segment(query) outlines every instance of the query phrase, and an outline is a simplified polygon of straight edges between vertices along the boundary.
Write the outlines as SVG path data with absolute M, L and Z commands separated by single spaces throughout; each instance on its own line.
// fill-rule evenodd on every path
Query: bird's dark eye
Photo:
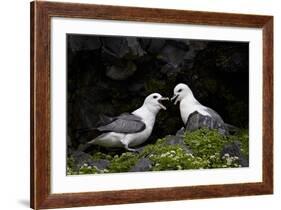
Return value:
M 155 99 L 158 97 L 156 95 L 152 97 Z
M 182 90 L 183 89 L 179 89 L 178 92 L 181 92 Z

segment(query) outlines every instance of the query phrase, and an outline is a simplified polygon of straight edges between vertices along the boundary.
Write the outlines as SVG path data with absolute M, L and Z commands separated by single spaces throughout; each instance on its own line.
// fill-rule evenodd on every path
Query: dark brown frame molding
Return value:
M 177 200 L 221 197 L 249 195 L 269 194 L 273 194 L 273 16 L 267 16 L 191 11 L 158 9 L 93 5 L 89 4 L 58 3 L 52 2 L 35 1 L 31 3 L 31 193 L 30 197 L 31 201 L 31 208 L 38 209 L 113 204 Z M 107 191 L 103 192 L 90 192 L 55 194 L 51 194 L 50 187 L 50 121 L 51 119 L 50 110 L 50 22 L 52 17 L 99 19 L 168 23 L 209 25 L 243 27 L 261 28 L 263 35 L 263 178 L 262 182 L 254 183 L 196 186 L 186 187 L 156 188 L 136 190 Z

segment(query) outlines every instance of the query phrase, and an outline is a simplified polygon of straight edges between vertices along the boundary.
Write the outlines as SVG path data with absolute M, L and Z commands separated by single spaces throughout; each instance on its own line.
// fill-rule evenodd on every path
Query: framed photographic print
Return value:
M 273 17 L 269 16 L 127 7 L 35 1 L 31 3 L 31 208 L 38 209 L 177 200 L 267 194 L 273 193 Z

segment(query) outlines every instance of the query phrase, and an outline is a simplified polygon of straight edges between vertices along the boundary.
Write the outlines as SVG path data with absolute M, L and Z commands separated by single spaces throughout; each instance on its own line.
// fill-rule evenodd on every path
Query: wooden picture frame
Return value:
M 273 194 L 273 16 L 267 16 L 190 11 L 110 6 L 106 6 L 86 4 L 60 3 L 36 1 L 31 3 L 31 193 L 30 197 L 31 201 L 31 207 L 35 209 L 87 206 L 95 205 L 116 204 L 193 199 L 268 194 Z M 50 134 L 51 124 L 50 85 L 51 81 L 50 72 L 50 30 L 51 32 L 50 22 L 52 17 L 65 17 L 69 18 L 119 20 L 164 23 L 172 23 L 238 27 L 257 28 L 262 29 L 263 41 L 263 141 L 263 177 L 262 182 L 252 183 L 194 186 L 186 186 L 178 187 L 112 191 L 51 194 L 50 185 Z

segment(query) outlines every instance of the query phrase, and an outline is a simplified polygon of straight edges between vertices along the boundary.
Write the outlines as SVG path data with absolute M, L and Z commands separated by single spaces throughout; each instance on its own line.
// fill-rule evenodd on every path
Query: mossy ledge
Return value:
M 214 130 L 201 129 L 191 132 L 186 131 L 183 136 L 167 136 L 161 139 L 159 139 L 153 144 L 149 144 L 140 149 L 139 153 L 129 152 L 120 153 L 116 152 L 94 152 L 91 154 L 80 152 L 79 156 L 72 154 L 67 158 L 67 175 L 111 173 L 137 171 L 157 171 L 176 170 L 199 169 L 226 168 L 231 168 L 247 166 L 248 162 L 248 153 L 249 149 L 248 144 L 249 141 L 248 130 L 242 130 L 233 135 L 223 135 Z M 182 141 L 174 141 L 173 145 L 170 142 L 171 138 L 177 138 Z

